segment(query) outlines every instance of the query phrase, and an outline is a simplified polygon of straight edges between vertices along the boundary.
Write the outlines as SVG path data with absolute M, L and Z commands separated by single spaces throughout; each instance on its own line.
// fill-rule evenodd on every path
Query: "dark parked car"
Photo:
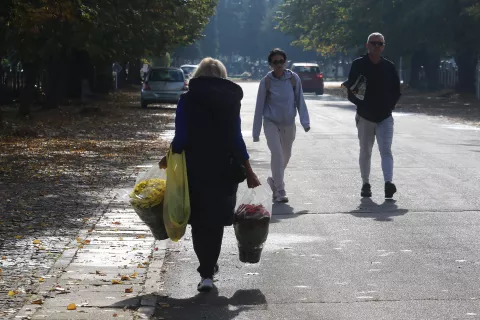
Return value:
M 320 70 L 319 64 L 314 63 L 293 63 L 291 68 L 294 72 L 298 74 L 302 82 L 303 92 L 313 92 L 319 95 L 323 95 L 324 91 L 324 83 L 323 74 Z

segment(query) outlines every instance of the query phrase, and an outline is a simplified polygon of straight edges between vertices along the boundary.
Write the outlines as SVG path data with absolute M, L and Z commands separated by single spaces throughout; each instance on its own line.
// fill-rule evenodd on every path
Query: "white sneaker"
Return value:
M 274 184 L 274 181 L 272 177 L 268 177 L 267 180 L 267 182 L 270 187 L 272 191 L 272 198 L 275 200 L 277 192 L 277 190 Z
M 197 290 L 200 292 L 208 292 L 212 290 L 214 285 L 213 283 L 213 279 L 209 278 L 202 278 L 200 282 L 197 287 Z
M 278 192 L 277 192 L 274 198 L 274 201 L 277 202 L 281 203 L 285 203 L 289 202 L 289 198 L 287 196 L 285 191 L 283 190 Z

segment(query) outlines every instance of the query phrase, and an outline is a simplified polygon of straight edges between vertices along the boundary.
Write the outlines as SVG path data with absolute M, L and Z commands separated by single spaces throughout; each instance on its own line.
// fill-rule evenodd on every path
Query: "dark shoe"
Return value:
M 361 197 L 368 197 L 368 198 L 372 197 L 371 186 L 369 183 L 365 183 L 362 188 L 361 191 Z
M 197 290 L 200 292 L 210 292 L 213 288 L 214 287 L 213 283 L 213 279 L 209 278 L 202 278 L 200 282 L 197 287 Z
M 390 199 L 394 197 L 393 196 L 397 191 L 396 187 L 393 183 L 389 182 L 386 182 L 385 185 L 385 197 L 386 199 Z

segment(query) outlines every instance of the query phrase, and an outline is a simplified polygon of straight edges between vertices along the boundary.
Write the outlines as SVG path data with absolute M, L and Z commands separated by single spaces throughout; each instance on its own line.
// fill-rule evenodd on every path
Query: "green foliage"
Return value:
M 9 7 L 2 4 L 0 15 L 0 22 L 10 30 L 2 34 L 8 47 L 14 49 L 20 59 L 46 61 L 60 54 L 67 54 L 72 51 L 87 52 L 94 59 L 110 60 L 131 59 L 158 54 L 176 46 L 191 43 L 198 39 L 209 18 L 214 12 L 216 1 L 210 0 L 195 0 L 191 1 L 175 0 L 74 0 L 41 0 L 36 1 L 22 0 L 12 0 Z
M 480 24 L 475 22 L 471 17 L 480 18 L 480 4 L 475 0 L 448 0 L 442 1 L 430 0 L 286 0 L 278 13 L 276 18 L 282 31 L 297 36 L 295 44 L 327 54 L 343 51 L 364 46 L 365 40 L 369 33 L 378 31 L 385 35 L 388 47 L 399 54 L 408 55 L 422 47 L 429 50 L 446 52 L 454 51 L 459 41 L 465 44 L 479 42 L 480 38 L 479 34 L 473 31 L 479 28 Z M 472 49 L 477 50 L 477 46 L 473 44 Z

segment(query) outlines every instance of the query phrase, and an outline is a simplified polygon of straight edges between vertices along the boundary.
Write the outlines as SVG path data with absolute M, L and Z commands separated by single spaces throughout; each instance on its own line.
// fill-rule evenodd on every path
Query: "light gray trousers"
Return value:
M 271 153 L 271 165 L 272 177 L 274 181 L 275 187 L 280 193 L 285 191 L 284 177 L 284 173 L 291 157 L 293 144 L 296 134 L 296 128 L 295 124 L 289 125 L 278 125 L 270 121 L 266 120 L 264 122 L 264 131 L 269 149 Z
M 360 148 L 359 164 L 363 183 L 369 183 L 369 179 L 371 168 L 371 159 L 373 146 L 376 137 L 381 157 L 381 163 L 385 182 L 392 182 L 393 178 L 393 169 L 394 163 L 391 149 L 394 130 L 394 120 L 392 116 L 379 123 L 369 121 L 361 117 L 357 114 L 355 119 L 357 125 Z

